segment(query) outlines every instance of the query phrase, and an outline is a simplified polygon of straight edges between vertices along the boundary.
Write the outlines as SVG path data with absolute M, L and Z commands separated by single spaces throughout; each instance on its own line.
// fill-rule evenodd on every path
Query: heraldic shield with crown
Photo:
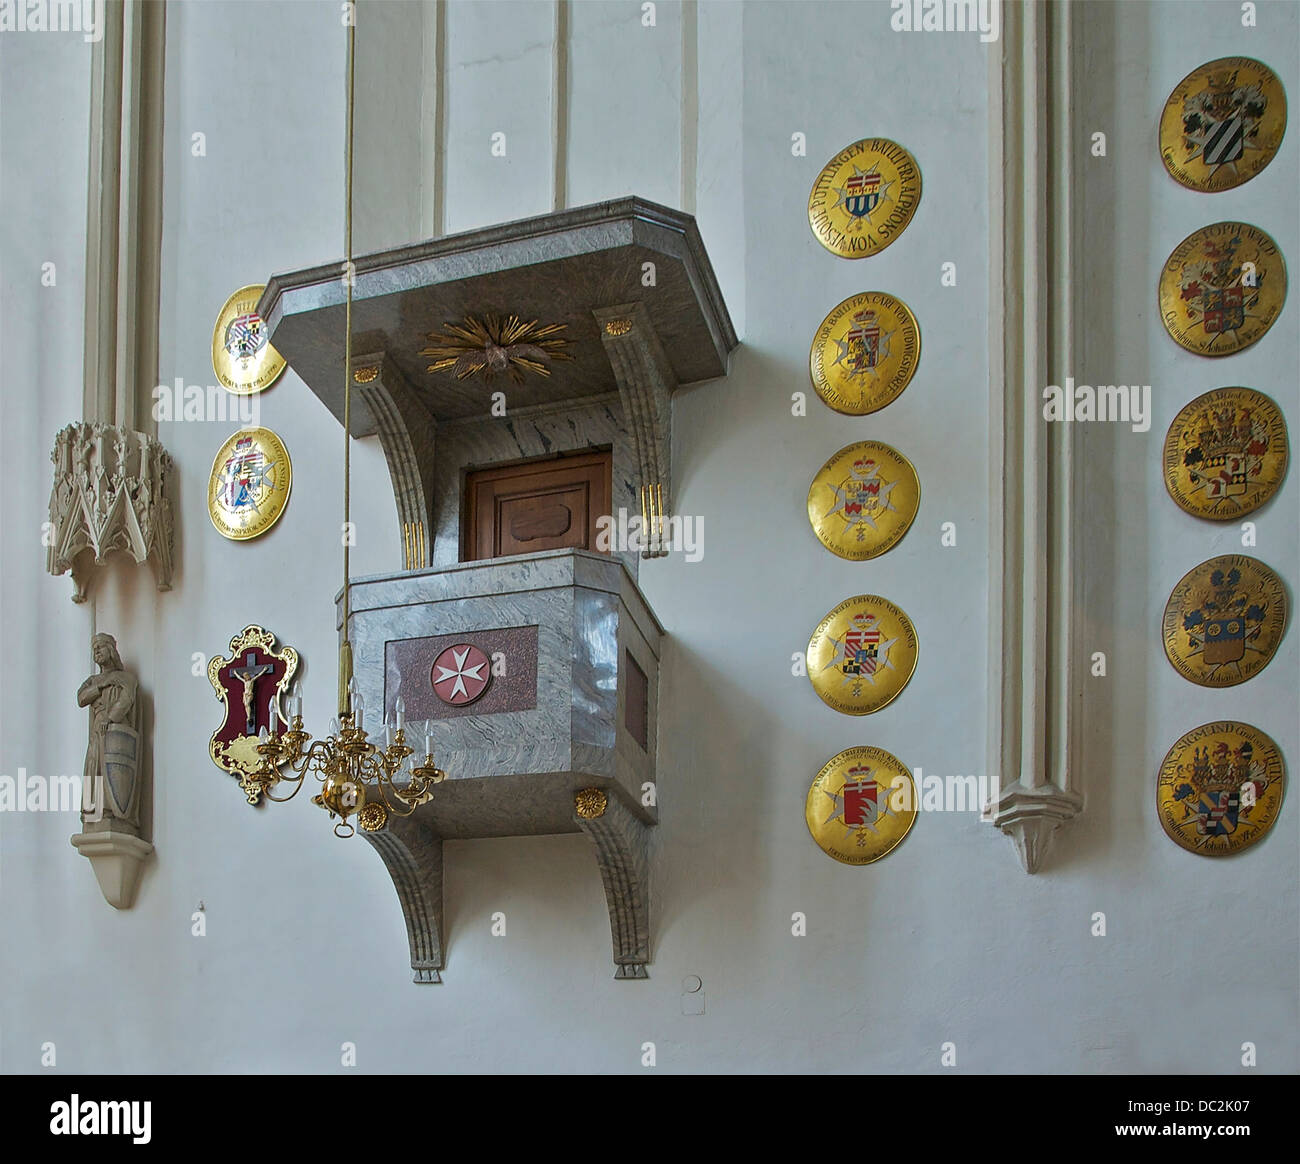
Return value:
M 1246 724 L 1227 721 L 1203 725 L 1186 734 L 1173 746 L 1161 766 L 1157 786 L 1157 811 L 1166 834 L 1182 848 L 1206 856 L 1228 855 L 1256 843 L 1268 832 L 1277 816 L 1283 796 L 1285 774 L 1279 750 L 1271 738 L 1258 729 Z

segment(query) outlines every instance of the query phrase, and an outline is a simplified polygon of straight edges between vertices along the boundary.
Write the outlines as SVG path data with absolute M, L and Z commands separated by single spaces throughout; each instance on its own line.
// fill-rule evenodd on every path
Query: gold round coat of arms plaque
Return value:
M 911 221 L 921 196 L 921 173 L 913 156 L 899 144 L 884 137 L 860 140 L 839 152 L 820 172 L 809 195 L 808 212 L 811 229 L 824 248 L 843 258 L 858 259 L 877 253 L 892 243 Z
M 915 669 L 919 650 L 916 629 L 906 614 L 889 600 L 873 595 L 861 595 L 845 600 L 823 618 L 811 636 L 806 657 L 808 678 L 819 697 L 829 706 L 846 715 L 864 715 L 876 712 L 893 701 L 907 684 Z
M 836 860 L 849 865 L 865 865 L 883 858 L 903 841 L 917 817 L 916 790 L 911 773 L 894 755 L 878 747 L 860 746 L 844 750 L 828 761 L 813 780 L 806 797 L 805 818 L 810 834 L 821 849 Z
M 222 536 L 234 540 L 250 540 L 266 532 L 278 521 L 287 504 L 292 482 L 292 467 L 287 449 L 275 433 L 263 426 L 239 429 L 222 445 L 214 460 L 208 488 L 208 510 L 213 525 Z
M 810 378 L 820 399 L 838 413 L 860 416 L 880 410 L 897 398 L 911 381 L 919 362 L 921 339 L 915 315 L 901 299 L 883 292 L 864 292 L 844 300 L 827 315 L 817 329 L 810 350 Z
M 1279 749 L 1271 738 L 1252 725 L 1224 720 L 1199 726 L 1178 739 L 1163 760 L 1158 774 L 1156 792 L 1157 815 L 1167 836 L 1182 848 L 1208 857 L 1231 855 L 1257 843 L 1270 830 L 1279 812 L 1285 789 L 1285 769 Z
M 212 343 L 212 359 L 214 371 L 220 383 L 230 392 L 241 395 L 250 395 L 264 390 L 276 381 L 286 366 L 285 360 L 269 342 L 266 324 L 255 309 L 265 285 L 248 285 L 234 292 L 221 309 L 214 327 Z
M 918 477 L 911 463 L 891 446 L 875 441 L 861 441 L 842 448 L 822 466 L 810 485 L 807 501 L 808 518 L 819 541 L 836 556 L 854 561 L 866 561 L 886 552 L 905 536 L 918 511 L 920 490 Z
M 1245 387 L 1223 387 L 1203 394 L 1186 405 L 1172 421 L 1165 439 L 1163 459 L 1166 488 L 1174 502 L 1188 514 L 1214 520 L 1230 520 L 1249 513 L 1266 503 L 1276 492 L 1285 476 L 1288 462 L 1288 436 L 1284 416 L 1276 403 L 1264 394 Z
M 1284 305 L 1287 287 L 1286 267 L 1275 241 L 1262 230 L 1242 222 L 1224 221 L 1198 229 L 1178 244 L 1162 268 L 1157 290 L 1160 312 L 1165 328 L 1179 346 L 1198 355 L 1214 357 L 1238 353 L 1258 341 L 1270 328 Z
M 1216 192 L 1242 185 L 1263 170 L 1276 154 L 1286 130 L 1287 108 L 1283 83 L 1267 65 L 1248 57 L 1225 57 L 1204 64 L 1183 78 L 1170 94 L 1160 119 L 1159 142 L 1161 157 L 1168 172 L 1182 187 L 1201 192 Z
M 1287 596 L 1281 579 L 1268 565 L 1246 555 L 1224 555 L 1207 560 L 1189 571 L 1175 586 L 1166 605 L 1162 626 L 1165 653 L 1173 667 L 1188 680 L 1203 687 L 1220 688 L 1241 684 L 1262 670 L 1271 660 L 1284 634 L 1287 616 Z

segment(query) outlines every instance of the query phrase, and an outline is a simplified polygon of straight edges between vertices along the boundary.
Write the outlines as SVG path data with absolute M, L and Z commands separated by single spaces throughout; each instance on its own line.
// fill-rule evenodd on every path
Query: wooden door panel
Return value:
M 607 451 L 556 458 L 545 461 L 492 467 L 467 473 L 466 479 L 463 560 L 475 560 L 568 547 L 595 549 L 596 520 L 609 512 L 611 454 Z
M 566 488 L 544 487 L 527 492 L 495 493 L 491 535 L 491 557 L 575 546 L 586 548 L 587 539 L 587 518 L 590 490 L 585 482 Z

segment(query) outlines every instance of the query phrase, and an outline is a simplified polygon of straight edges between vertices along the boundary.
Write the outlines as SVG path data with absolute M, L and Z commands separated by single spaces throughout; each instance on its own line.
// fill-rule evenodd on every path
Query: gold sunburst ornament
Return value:
M 499 373 L 507 373 L 514 383 L 523 383 L 526 371 L 549 377 L 552 361 L 572 359 L 566 350 L 570 342 L 560 334 L 567 328 L 564 324 L 539 325 L 538 320 L 522 321 L 516 314 L 503 317 L 489 314 L 482 319 L 469 316 L 461 323 L 445 323 L 443 332 L 428 332 L 429 346 L 420 350 L 419 355 L 432 358 L 427 370 L 430 374 L 452 368 L 458 380 L 465 380 L 481 373 L 486 382 Z

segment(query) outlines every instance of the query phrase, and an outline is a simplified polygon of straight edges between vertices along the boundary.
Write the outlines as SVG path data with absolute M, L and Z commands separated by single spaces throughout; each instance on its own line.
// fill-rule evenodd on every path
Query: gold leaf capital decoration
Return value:
M 419 355 L 429 357 L 428 372 L 433 373 L 448 369 L 453 369 L 457 380 L 465 380 L 480 374 L 485 382 L 504 371 L 514 383 L 523 383 L 526 371 L 549 378 L 552 361 L 573 359 L 566 350 L 570 342 L 560 334 L 567 328 L 564 324 L 539 325 L 537 320 L 523 321 L 516 315 L 500 316 L 488 314 L 481 319 L 468 315 L 462 323 L 444 323 L 442 332 L 428 332 L 429 346 L 420 350 Z
M 575 793 L 575 808 L 578 815 L 585 819 L 593 819 L 602 816 L 606 810 L 608 801 L 605 792 L 596 788 L 588 788 Z

